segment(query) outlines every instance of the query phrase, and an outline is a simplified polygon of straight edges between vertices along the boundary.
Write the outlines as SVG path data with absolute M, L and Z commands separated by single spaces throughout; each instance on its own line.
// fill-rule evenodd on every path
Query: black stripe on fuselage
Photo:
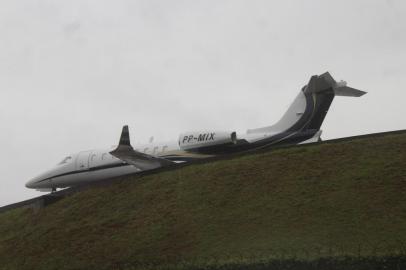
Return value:
M 197 155 L 201 154 L 210 155 L 220 155 L 248 151 L 256 149 L 264 149 L 273 147 L 282 144 L 293 144 L 305 141 L 313 137 L 318 132 L 330 106 L 334 98 L 334 90 L 331 88 L 319 93 L 304 93 L 306 100 L 306 104 L 305 111 L 300 119 L 285 131 L 270 137 L 251 143 L 243 139 L 237 140 L 236 144 L 233 143 L 197 148 L 186 151 L 192 153 Z M 38 183 L 58 177 L 108 169 L 125 166 L 133 166 L 126 163 L 118 163 L 90 168 L 87 170 L 79 170 L 66 173 L 47 178 L 37 182 Z M 160 156 L 171 161 L 187 162 L 203 158 L 198 156 L 195 157 L 178 155 L 174 154 L 175 155 Z
M 253 150 L 253 149 L 269 147 L 274 146 L 278 143 L 285 144 L 290 143 L 294 143 L 304 141 L 314 136 L 317 131 L 304 132 L 300 132 L 305 126 L 309 121 L 313 114 L 314 102 L 313 95 L 309 94 L 305 94 L 306 104 L 305 111 L 299 120 L 295 123 L 287 130 L 270 137 L 251 143 L 245 140 L 238 140 L 236 144 L 227 144 L 211 146 L 207 147 L 203 147 L 190 150 L 190 152 L 198 153 L 203 154 L 215 154 L 215 155 L 228 153 L 232 153 Z
M 101 166 L 93 167 L 86 170 L 77 170 L 69 172 L 64 173 L 43 179 L 35 183 L 39 183 L 55 178 L 70 175 L 78 174 L 87 172 L 91 172 L 103 170 L 108 169 L 121 167 L 126 166 L 132 166 L 132 165 L 125 163 L 118 163 L 114 164 L 106 165 Z
M 69 175 L 73 175 L 82 173 L 99 171 L 102 170 L 116 168 L 126 166 L 132 166 L 137 167 L 133 165 L 126 163 L 115 163 L 117 164 L 104 165 L 102 166 L 92 167 L 86 170 L 77 170 L 69 172 L 64 173 L 50 177 L 41 180 L 36 182 L 36 183 L 40 183 L 55 178 Z M 167 159 L 171 161 L 177 161 L 182 162 L 195 160 L 196 158 L 187 157 L 179 156 L 172 156 L 170 157 L 165 157 L 165 159 Z
M 250 143 L 245 140 L 238 140 L 236 144 L 227 144 L 204 147 L 189 150 L 189 151 L 198 154 L 207 154 L 216 155 L 246 151 L 257 149 L 270 148 L 282 144 L 293 144 L 305 141 L 313 137 L 320 129 L 321 125 L 334 98 L 334 90 L 331 88 L 319 93 L 308 93 L 302 92 L 305 96 L 306 102 L 305 110 L 300 119 L 285 131 L 270 137 L 251 143 Z

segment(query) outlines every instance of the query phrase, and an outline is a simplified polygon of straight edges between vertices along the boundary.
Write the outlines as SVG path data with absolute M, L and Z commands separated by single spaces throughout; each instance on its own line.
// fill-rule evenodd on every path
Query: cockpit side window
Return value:
M 71 156 L 67 156 L 69 157 L 65 157 L 60 163 L 57 164 L 60 165 L 65 164 L 71 161 L 72 159 L 72 157 Z

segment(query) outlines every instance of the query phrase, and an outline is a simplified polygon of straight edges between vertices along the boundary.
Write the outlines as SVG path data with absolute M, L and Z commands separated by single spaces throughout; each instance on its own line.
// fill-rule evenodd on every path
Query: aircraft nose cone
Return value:
M 25 185 L 27 188 L 31 188 L 33 189 L 38 188 L 41 184 L 41 182 L 42 180 L 47 178 L 47 174 L 42 174 L 38 176 L 33 178 L 26 183 Z
M 41 188 L 45 188 L 49 183 L 50 182 L 45 180 L 50 180 L 53 176 L 54 175 L 54 171 L 53 170 L 49 170 L 33 178 L 27 182 L 26 182 L 25 186 L 28 188 L 36 189 Z
M 34 188 L 34 185 L 37 179 L 35 178 L 33 179 L 32 179 L 27 182 L 26 181 L 25 187 L 30 188 Z

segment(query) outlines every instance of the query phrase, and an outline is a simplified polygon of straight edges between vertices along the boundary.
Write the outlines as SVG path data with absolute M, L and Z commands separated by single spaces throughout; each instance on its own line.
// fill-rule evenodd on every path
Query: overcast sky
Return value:
M 406 0 L 282 0 L 278 1 L 232 0 L 145 1 L 125 0 L 104 1 L 98 0 L 1 0 L 0 5 L 0 143 L 2 152 L 0 166 L 0 206 L 42 194 L 23 187 L 26 181 L 57 163 L 67 154 L 87 149 L 108 147 L 117 143 L 123 123 L 130 125 L 132 142 L 146 142 L 152 134 L 156 140 L 176 140 L 179 133 L 184 131 L 214 129 L 239 131 L 271 124 L 278 120 L 310 76 L 328 71 L 338 80 L 346 80 L 350 86 L 369 92 L 363 98 L 336 98 L 322 127 L 324 139 L 406 128 Z

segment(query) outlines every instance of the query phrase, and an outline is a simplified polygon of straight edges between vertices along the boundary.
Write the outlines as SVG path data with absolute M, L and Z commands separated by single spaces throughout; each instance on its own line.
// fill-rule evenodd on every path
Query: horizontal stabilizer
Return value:
M 345 81 L 336 82 L 329 72 L 327 72 L 318 76 L 316 75 L 311 78 L 309 82 L 304 91 L 310 93 L 321 93 L 329 90 L 333 88 L 335 96 L 339 96 L 360 97 L 367 93 L 366 92 L 349 87 Z
M 359 90 L 347 86 L 343 86 L 341 87 L 335 88 L 334 91 L 336 96 L 343 96 L 356 97 L 360 97 L 367 93 L 366 92 Z

